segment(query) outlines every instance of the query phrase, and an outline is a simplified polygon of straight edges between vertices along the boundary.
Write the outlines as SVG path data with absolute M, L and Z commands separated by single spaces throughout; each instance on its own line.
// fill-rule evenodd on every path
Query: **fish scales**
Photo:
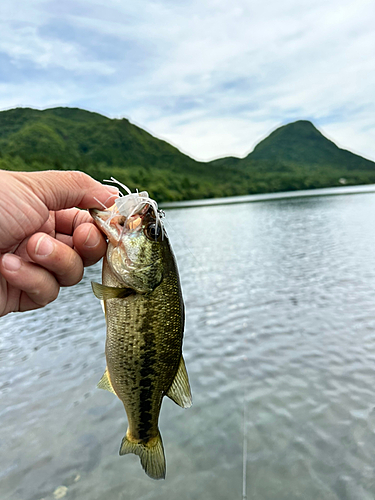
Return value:
M 113 388 L 123 402 L 127 413 L 130 433 L 134 439 L 141 440 L 158 436 L 158 418 L 161 402 L 161 396 L 167 392 L 177 372 L 182 351 L 182 327 L 183 307 L 178 285 L 173 276 L 166 276 L 161 284 L 149 295 L 133 295 L 126 299 L 113 299 L 106 301 L 107 330 L 106 349 L 106 356 L 108 369 Z M 110 272 L 103 272 L 103 284 L 110 286 L 119 286 L 120 284 Z M 169 295 L 169 300 L 165 302 L 165 295 Z M 164 318 L 170 318 L 167 322 Z
M 123 403 L 128 418 L 128 429 L 121 445 L 120 454 L 134 453 L 139 456 L 146 473 L 154 479 L 164 478 L 166 469 L 164 450 L 158 426 L 159 415 L 163 397 L 167 395 L 180 406 L 185 408 L 191 406 L 191 392 L 182 352 L 184 321 L 184 307 L 176 262 L 154 201 L 148 198 L 147 192 L 123 197 L 121 202 L 104 211 L 92 210 L 90 212 L 99 228 L 105 233 L 109 240 L 107 254 L 103 261 L 102 284 L 92 283 L 95 295 L 103 301 L 107 327 L 106 348 L 107 368 L 98 386 L 116 394 Z M 118 207 L 126 207 L 127 213 L 120 212 Z

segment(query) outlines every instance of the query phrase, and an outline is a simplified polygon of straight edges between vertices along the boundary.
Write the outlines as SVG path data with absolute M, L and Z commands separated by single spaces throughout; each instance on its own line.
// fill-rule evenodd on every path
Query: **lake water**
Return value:
M 194 499 L 217 500 L 242 499 L 244 481 L 247 499 L 259 500 L 371 500 L 375 493 L 375 194 L 303 198 L 233 205 L 211 206 L 167 211 L 168 232 L 178 260 L 187 311 L 184 351 L 194 398 L 193 407 L 185 411 L 165 398 L 159 422 L 167 459 L 167 480 L 155 482 L 145 475 L 136 456 L 118 456 L 118 450 L 127 425 L 122 403 L 110 393 L 95 389 L 105 367 L 104 353 L 105 325 L 100 305 L 91 292 L 90 280 L 100 280 L 100 265 L 87 269 L 84 280 L 76 287 L 63 290 L 58 300 L 44 309 L 0 319 L 0 496 L 1 500 L 50 500 L 61 497 L 71 500 L 181 500 Z M 243 449 L 245 443 L 246 461 L 243 475 Z

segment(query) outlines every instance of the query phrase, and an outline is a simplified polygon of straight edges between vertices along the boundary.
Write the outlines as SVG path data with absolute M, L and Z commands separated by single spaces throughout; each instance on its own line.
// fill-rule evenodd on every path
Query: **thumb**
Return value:
M 86 209 L 89 208 L 102 208 L 101 202 L 107 206 L 114 204 L 114 199 L 118 197 L 118 189 L 111 186 L 106 186 L 101 184 L 85 173 L 77 171 L 42 171 L 44 172 L 14 173 L 19 176 L 19 180 L 30 187 L 31 189 L 46 206 L 50 210 L 57 210 L 75 207 Z

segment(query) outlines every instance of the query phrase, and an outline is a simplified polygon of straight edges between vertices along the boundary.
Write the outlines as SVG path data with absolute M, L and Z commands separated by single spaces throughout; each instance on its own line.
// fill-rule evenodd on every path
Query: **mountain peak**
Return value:
M 331 141 L 324 136 L 310 121 L 304 120 L 299 120 L 280 127 L 274 131 L 265 139 L 259 143 L 248 157 L 254 160 L 264 160 L 298 164 L 323 165 L 335 158 L 339 152 L 343 152 Z
M 297 120 L 293 122 L 288 123 L 283 126 L 284 127 L 290 128 L 302 126 L 300 127 L 307 127 L 314 128 L 316 131 L 316 128 L 311 121 L 300 119 L 302 120 Z M 278 127 L 281 128 L 283 127 Z
M 321 132 L 317 129 L 311 121 L 305 120 L 297 120 L 297 121 L 286 124 L 280 127 L 270 134 L 270 136 L 287 134 L 287 136 L 296 136 L 301 139 L 305 140 L 306 138 L 319 137 L 321 138 L 324 137 Z

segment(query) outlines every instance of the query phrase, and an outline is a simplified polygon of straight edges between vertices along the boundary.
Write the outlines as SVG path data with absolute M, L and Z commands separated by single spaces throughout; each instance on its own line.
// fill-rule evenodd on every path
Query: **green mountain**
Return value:
M 299 121 L 280 127 L 259 143 L 249 155 L 242 159 L 230 157 L 205 163 L 197 161 L 183 154 L 177 149 L 124 119 L 110 119 L 101 115 L 76 108 L 57 108 L 41 111 L 28 108 L 18 108 L 0 112 L 0 168 L 14 170 L 71 169 L 83 170 L 99 180 L 113 176 L 133 189 L 146 189 L 159 201 L 214 197 L 341 185 L 344 177 L 347 184 L 375 183 L 375 163 L 340 148 L 326 138 L 309 121 Z
M 300 120 L 280 127 L 274 131 L 257 145 L 252 152 L 242 159 L 231 157 L 216 160 L 211 164 L 218 168 L 230 169 L 242 172 L 244 177 L 248 179 L 249 193 L 269 192 L 337 186 L 344 184 L 353 185 L 375 183 L 375 163 L 341 148 L 328 139 L 309 121 Z
M 256 146 L 253 151 L 247 158 L 254 160 L 270 160 L 276 163 L 285 163 L 305 165 L 308 168 L 325 167 L 327 164 L 341 168 L 361 170 L 372 169 L 375 167 L 374 163 L 350 152 L 339 148 L 331 141 L 324 137 L 314 126 L 311 122 L 301 120 L 286 125 L 279 128 L 273 132 Z
M 204 177 L 206 166 L 188 157 L 166 142 L 158 139 L 126 120 L 110 119 L 101 115 L 75 108 L 57 108 L 41 111 L 28 108 L 18 108 L 0 112 L 0 168 L 21 170 L 58 169 L 76 169 L 83 170 L 99 180 L 103 180 L 112 176 L 134 188 L 148 188 L 153 193 L 159 193 L 158 199 L 180 199 L 184 190 L 181 186 L 189 187 L 190 179 Z M 206 185 L 200 195 L 205 196 Z

